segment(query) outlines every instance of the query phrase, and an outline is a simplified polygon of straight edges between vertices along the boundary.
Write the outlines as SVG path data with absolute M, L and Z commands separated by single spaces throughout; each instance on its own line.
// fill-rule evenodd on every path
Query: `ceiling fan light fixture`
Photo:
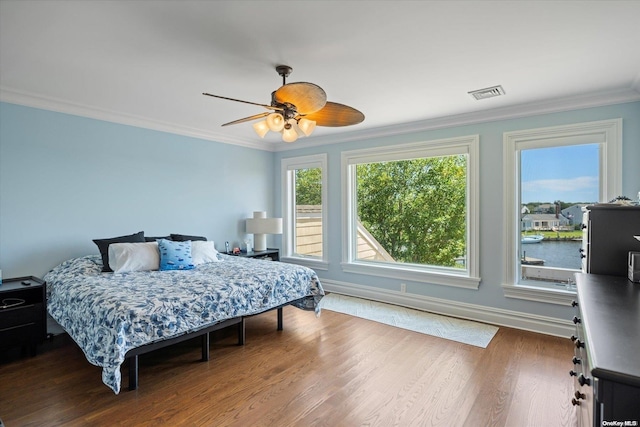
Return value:
M 293 126 L 291 124 L 287 124 L 289 125 L 283 129 L 282 134 L 282 138 L 284 142 L 290 143 L 295 142 L 298 138 L 298 134 L 295 130 Z
M 268 127 L 271 131 L 276 132 L 280 132 L 284 128 L 285 122 L 284 118 L 281 114 L 277 113 L 272 113 L 267 116 L 266 121 Z
M 222 127 L 264 118 L 266 119 L 252 125 L 255 131 L 262 139 L 270 131 L 281 133 L 284 142 L 295 142 L 299 137 L 310 136 L 313 132 L 316 126 L 340 127 L 354 125 L 360 123 L 364 120 L 364 114 L 350 106 L 327 101 L 326 92 L 316 84 L 306 82 L 286 83 L 286 79 L 292 71 L 291 67 L 279 64 L 275 69 L 282 78 L 282 86 L 271 93 L 271 105 L 242 100 L 204 92 L 203 95 L 263 107 L 270 111 L 254 115 L 222 124 Z
M 301 118 L 298 122 L 298 126 L 301 131 L 307 136 L 310 136 L 311 134 L 314 130 L 316 126 L 316 122 L 312 120 Z
M 261 120 L 253 125 L 253 127 L 256 133 L 262 138 L 268 133 L 269 129 L 269 127 L 266 120 Z

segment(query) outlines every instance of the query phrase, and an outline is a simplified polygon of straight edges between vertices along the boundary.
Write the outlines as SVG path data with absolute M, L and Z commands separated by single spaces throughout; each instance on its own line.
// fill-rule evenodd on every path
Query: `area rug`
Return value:
M 346 314 L 413 331 L 467 344 L 479 347 L 485 348 L 498 330 L 497 327 L 477 322 L 444 316 L 390 304 L 383 303 L 331 293 L 322 298 L 320 305 L 321 309 L 329 310 Z

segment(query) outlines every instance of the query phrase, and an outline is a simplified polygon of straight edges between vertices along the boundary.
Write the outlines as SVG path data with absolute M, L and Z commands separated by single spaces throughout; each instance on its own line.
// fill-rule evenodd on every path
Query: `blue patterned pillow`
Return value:
M 176 242 L 164 239 L 158 239 L 158 245 L 160 256 L 160 270 L 186 270 L 194 268 L 191 252 L 191 241 Z

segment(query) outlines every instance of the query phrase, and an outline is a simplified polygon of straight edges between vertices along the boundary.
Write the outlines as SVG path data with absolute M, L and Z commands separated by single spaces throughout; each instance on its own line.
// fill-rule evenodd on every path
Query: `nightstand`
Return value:
M 250 258 L 268 260 L 275 261 L 279 261 L 279 249 L 269 248 L 263 251 L 254 251 L 246 253 L 242 252 L 238 254 L 226 254 L 229 255 Z
M 29 346 L 31 355 L 35 356 L 37 349 L 37 345 L 42 343 L 46 338 L 47 329 L 46 318 L 46 283 L 37 277 L 30 276 L 17 278 L 4 279 L 0 285 L 0 351 L 17 346 Z

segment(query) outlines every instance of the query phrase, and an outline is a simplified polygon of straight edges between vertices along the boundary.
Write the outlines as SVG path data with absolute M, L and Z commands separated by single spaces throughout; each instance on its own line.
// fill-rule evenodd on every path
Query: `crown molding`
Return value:
M 340 135 L 312 137 L 305 139 L 304 148 L 339 143 L 407 134 L 494 121 L 520 118 L 539 115 L 556 113 L 573 110 L 640 101 L 640 73 L 632 87 L 613 91 L 599 92 L 570 97 L 491 109 L 413 122 L 339 134 Z M 277 145 L 273 151 L 286 151 L 301 148 L 293 144 Z
M 633 81 L 632 86 L 633 90 L 640 92 L 640 72 L 639 72 Z
M 613 91 L 592 93 L 571 97 L 485 110 L 401 124 L 323 136 L 305 137 L 300 144 L 274 143 L 267 144 L 263 141 L 255 141 L 233 137 L 220 133 L 158 121 L 151 119 L 98 108 L 68 101 L 4 87 L 0 87 L 0 101 L 15 104 L 111 122 L 228 144 L 266 151 L 279 152 L 346 142 L 386 137 L 486 122 L 518 118 L 595 107 L 640 101 L 640 73 L 634 81 L 632 87 Z
M 89 106 L 57 98 L 47 97 L 37 94 L 0 87 L 0 101 L 30 107 L 105 121 L 190 137 L 222 143 L 269 151 L 273 151 L 271 147 L 263 142 L 248 141 L 243 139 L 230 137 L 227 135 L 179 125 L 172 123 L 162 122 L 147 118 Z

